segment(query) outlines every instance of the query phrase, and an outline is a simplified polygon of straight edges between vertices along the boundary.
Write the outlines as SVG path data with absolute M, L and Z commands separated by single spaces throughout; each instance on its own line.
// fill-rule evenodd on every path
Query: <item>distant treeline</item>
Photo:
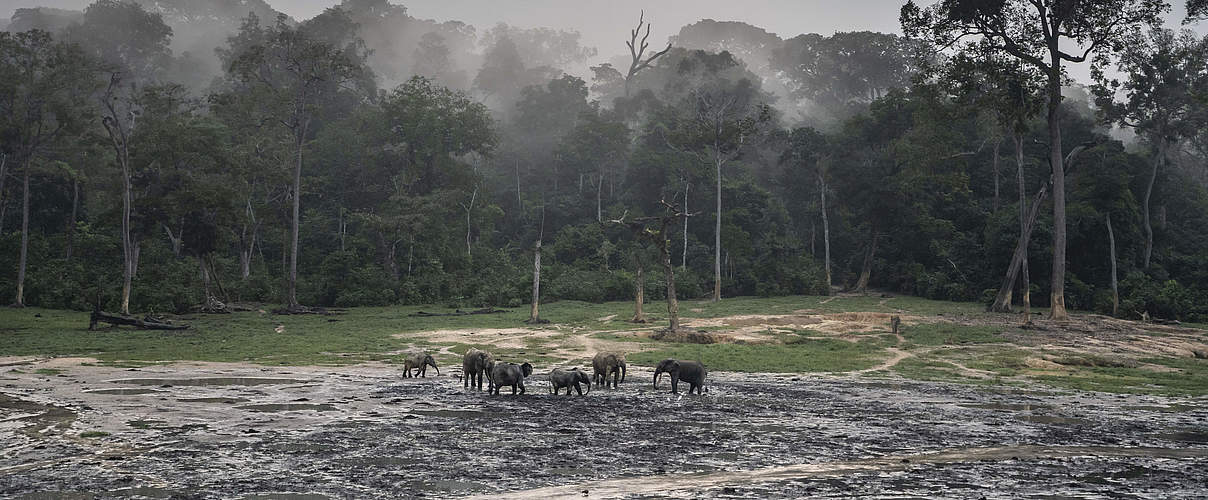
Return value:
M 1051 288 L 1069 308 L 1197 321 L 1208 320 L 1208 42 L 1185 32 L 1147 29 L 1155 20 L 1139 1 L 1116 0 L 1117 11 L 1139 13 L 1098 55 L 1095 85 L 1059 82 L 1055 108 L 1050 75 L 991 43 L 942 43 L 951 20 L 978 20 L 942 6 L 902 11 L 908 37 L 866 32 L 781 38 L 747 24 L 704 21 L 683 28 L 669 45 L 656 43 L 644 18 L 603 52 L 633 52 L 595 64 L 598 50 L 580 46 L 577 33 L 500 26 L 479 34 L 469 25 L 416 20 L 386 1 L 350 1 L 298 23 L 258 3 L 244 12 L 214 1 L 213 36 L 194 25 L 188 44 L 214 54 L 173 53 L 173 28 L 196 14 L 197 2 L 157 2 L 156 12 L 134 2 L 99 0 L 82 13 L 22 8 L 0 41 L 0 302 L 63 308 L 181 312 L 240 300 L 328 306 L 440 303 L 459 307 L 518 306 L 532 295 L 534 246 L 543 241 L 540 295 L 546 300 L 631 300 L 640 274 L 647 301 L 662 298 L 659 249 L 625 222 L 666 213 L 668 204 L 692 215 L 668 231 L 679 297 L 810 294 L 881 289 L 927 297 L 1019 307 L 1025 282 L 1032 306 L 1049 306 Z M 1053 284 L 1054 249 L 1065 248 L 1064 283 Z M 565 72 L 589 65 L 588 80 Z M 1051 162 L 1061 160 L 1060 185 Z

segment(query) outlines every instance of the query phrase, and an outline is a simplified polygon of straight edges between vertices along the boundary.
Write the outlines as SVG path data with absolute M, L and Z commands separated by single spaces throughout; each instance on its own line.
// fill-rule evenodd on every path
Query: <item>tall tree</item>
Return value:
M 901 23 L 906 36 L 926 39 L 938 47 L 951 47 L 972 44 L 982 44 L 994 51 L 1007 54 L 1041 71 L 1046 78 L 1047 121 L 1049 132 L 1049 162 L 1053 172 L 1053 257 L 1050 299 L 1051 307 L 1050 318 L 1068 319 L 1064 293 L 1066 266 L 1066 194 L 1060 122 L 1065 63 L 1082 63 L 1095 56 L 1111 50 L 1135 35 L 1143 26 L 1159 26 L 1161 13 L 1170 8 L 1164 0 L 1109 0 L 1094 2 L 1071 0 L 943 0 L 924 9 L 909 0 L 901 9 Z
M 12 162 L 21 168 L 23 193 L 20 254 L 18 259 L 17 288 L 14 306 L 23 306 L 25 301 L 24 290 L 28 253 L 31 190 L 30 179 L 33 167 L 40 155 L 74 135 L 80 133 L 93 114 L 86 101 L 97 85 L 94 63 L 77 46 L 54 41 L 49 33 L 37 29 L 19 33 L 0 32 L 0 97 L 0 136 L 5 136 L 13 151 L 5 151 L 4 163 Z
M 1159 29 L 1150 32 L 1147 38 L 1135 40 L 1125 46 L 1117 58 L 1116 69 L 1127 77 L 1126 81 L 1106 77 L 1101 67 L 1097 65 L 1093 73 L 1097 82 L 1094 88 L 1097 104 L 1107 122 L 1132 128 L 1154 148 L 1150 173 L 1142 199 L 1143 223 L 1146 235 L 1143 266 L 1150 267 L 1153 248 L 1153 234 L 1151 208 L 1151 199 L 1161 165 L 1168 161 L 1168 152 L 1177 141 L 1196 133 L 1195 115 L 1201 106 L 1193 94 L 1198 83 L 1208 80 L 1208 37 L 1200 41 L 1192 31 L 1176 32 L 1172 30 Z M 1119 102 L 1115 96 L 1122 96 L 1124 100 Z
M 240 33 L 230 39 L 230 49 L 223 52 L 229 81 L 249 97 L 246 103 L 256 111 L 285 129 L 291 136 L 294 160 L 291 199 L 291 218 L 289 263 L 286 298 L 287 309 L 294 311 L 304 310 L 297 301 L 297 269 L 304 154 L 308 143 L 312 138 L 320 111 L 344 91 L 366 92 L 372 85 L 364 63 L 364 54 L 352 53 L 328 43 L 308 37 L 303 28 L 292 28 L 284 16 L 279 17 L 273 27 L 263 29 L 253 15 L 242 25 Z
M 709 54 L 695 50 L 679 64 L 678 72 L 683 85 L 690 85 L 677 107 L 678 112 L 665 136 L 668 145 L 676 149 L 694 154 L 703 163 L 712 167 L 715 184 L 714 279 L 713 301 L 721 299 L 721 247 L 723 167 L 740 156 L 752 143 L 757 142 L 775 120 L 769 102 L 770 98 L 750 78 L 742 77 L 734 81 L 726 77 L 731 70 L 738 70 L 740 66 L 729 53 Z

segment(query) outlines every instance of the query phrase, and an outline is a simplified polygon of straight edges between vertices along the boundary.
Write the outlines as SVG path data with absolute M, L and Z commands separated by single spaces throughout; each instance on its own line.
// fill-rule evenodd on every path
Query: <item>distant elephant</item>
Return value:
M 496 363 L 490 371 L 490 393 L 498 395 L 501 386 L 511 386 L 513 395 L 517 394 L 517 388 L 519 388 L 519 394 L 525 394 L 524 378 L 530 376 L 533 372 L 533 366 L 526 362 L 521 365 L 517 365 L 513 363 Z
M 567 391 L 567 396 L 570 396 L 572 386 L 579 395 L 583 395 L 584 393 L 580 385 L 581 383 L 587 385 L 587 391 L 589 394 L 592 384 L 588 378 L 587 373 L 576 368 L 570 369 L 556 368 L 550 372 L 549 377 L 550 390 L 557 396 L 559 389 L 565 387 Z
M 431 366 L 437 371 L 437 375 L 441 374 L 432 356 L 422 351 L 415 351 L 408 353 L 404 360 L 404 378 L 412 378 L 418 376 L 426 377 L 426 367 Z M 416 370 L 416 374 L 412 374 L 412 370 Z
M 593 381 L 598 386 L 609 387 L 607 379 L 610 375 L 614 378 L 611 385 L 615 390 L 619 381 L 624 381 L 626 369 L 626 364 L 624 354 L 615 352 L 600 352 L 595 355 L 592 362 L 594 372 L 593 377 Z
M 695 390 L 698 394 L 702 394 L 707 371 L 702 363 L 694 361 L 683 361 L 672 359 L 667 359 L 660 362 L 656 367 L 654 374 L 654 385 L 656 389 L 661 374 L 665 372 L 671 375 L 672 393 L 678 393 L 678 382 L 682 380 L 690 384 L 689 395 Z
M 471 348 L 463 355 L 463 372 L 464 376 L 463 383 L 464 388 L 470 388 L 476 386 L 477 390 L 482 391 L 483 377 L 490 377 L 490 371 L 494 364 L 493 356 L 489 353 L 475 348 Z

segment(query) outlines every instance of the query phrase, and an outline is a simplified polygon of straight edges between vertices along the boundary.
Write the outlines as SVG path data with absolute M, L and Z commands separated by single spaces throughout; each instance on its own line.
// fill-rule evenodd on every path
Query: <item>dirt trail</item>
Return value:
M 885 456 L 872 459 L 777 466 L 751 470 L 731 471 L 689 475 L 666 475 L 598 481 L 506 493 L 505 498 L 581 499 L 586 496 L 592 498 L 628 498 L 641 495 L 662 496 L 691 493 L 727 486 L 797 480 L 871 472 L 883 473 L 908 471 L 919 466 L 1035 459 L 1064 459 L 1080 457 L 1115 458 L 1138 457 L 1165 459 L 1197 459 L 1208 458 L 1208 449 L 1186 449 L 1090 446 L 1046 446 L 1025 445 L 1013 446 L 962 448 L 923 454 Z M 500 498 L 498 494 L 467 497 L 476 500 Z

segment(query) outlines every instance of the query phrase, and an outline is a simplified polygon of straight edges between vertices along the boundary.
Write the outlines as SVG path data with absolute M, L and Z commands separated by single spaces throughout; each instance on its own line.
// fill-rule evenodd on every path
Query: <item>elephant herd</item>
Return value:
M 512 394 L 525 394 L 524 379 L 533 375 L 533 366 L 527 362 L 518 365 L 514 363 L 497 361 L 491 353 L 471 347 L 463 356 L 463 387 L 467 389 L 474 388 L 481 392 L 485 378 L 489 394 L 497 395 L 502 387 L 510 387 Z M 600 352 L 593 357 L 592 364 L 593 373 L 591 379 L 579 368 L 555 368 L 548 374 L 549 391 L 556 395 L 564 388 L 570 397 L 572 388 L 580 395 L 584 395 L 583 386 L 590 392 L 592 385 L 616 389 L 625 378 L 627 367 L 624 354 L 615 352 Z M 665 373 L 670 377 L 672 393 L 678 393 L 678 386 L 681 381 L 689 385 L 688 393 L 702 394 L 707 373 L 706 367 L 698 361 L 664 359 L 655 368 L 653 384 L 656 389 L 661 376 Z M 404 358 L 404 377 L 426 376 L 426 368 L 430 366 L 439 371 L 431 355 L 418 351 L 413 351 Z

